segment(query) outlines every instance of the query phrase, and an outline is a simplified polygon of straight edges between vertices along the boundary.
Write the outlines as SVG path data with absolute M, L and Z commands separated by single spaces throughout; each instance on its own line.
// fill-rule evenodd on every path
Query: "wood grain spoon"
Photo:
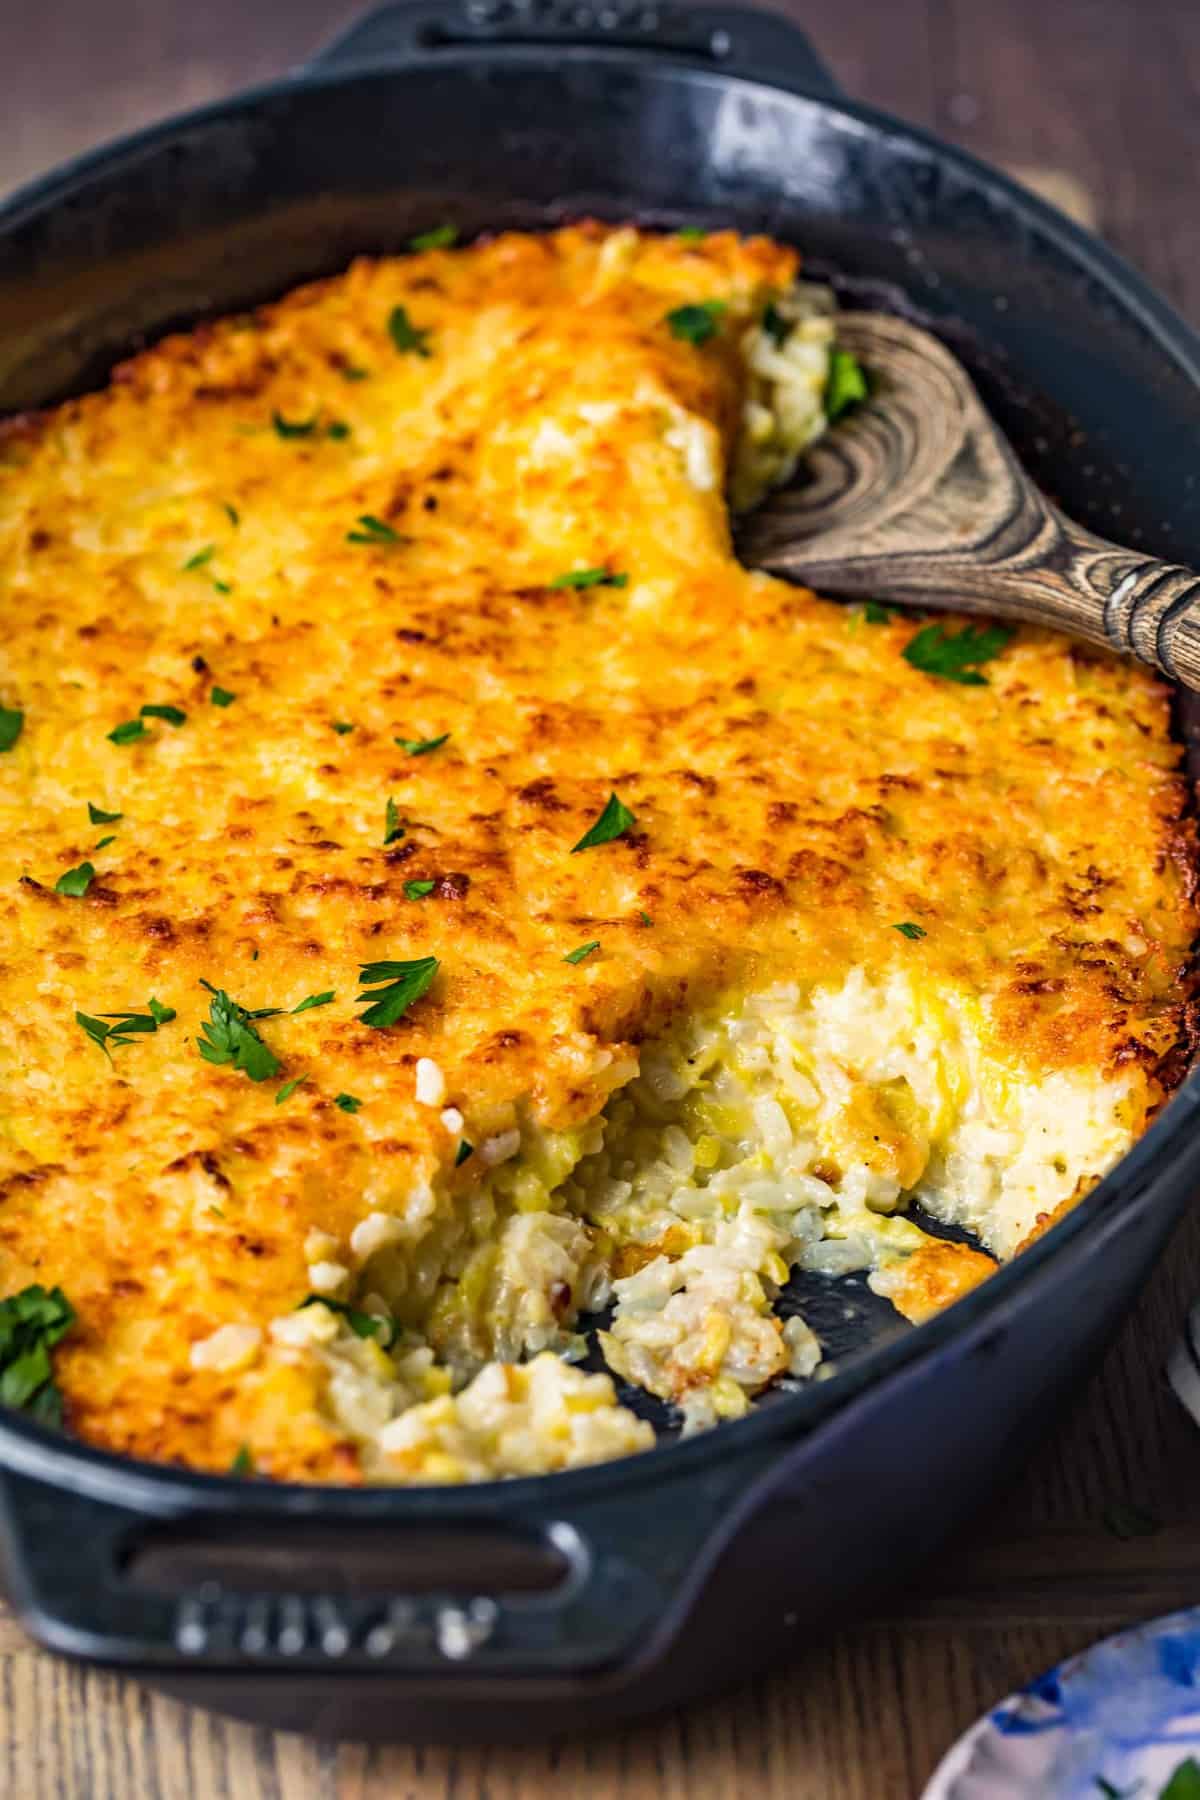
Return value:
M 739 524 L 738 549 L 745 562 L 828 593 L 988 614 L 1048 626 L 1148 663 L 1190 688 L 1200 690 L 1200 579 L 1195 572 L 1121 547 L 1090 533 L 1064 515 L 1028 478 L 955 357 L 933 335 L 892 315 L 852 311 L 838 316 L 838 340 L 868 371 L 872 393 L 812 447 L 806 458 L 807 480 L 778 492 Z

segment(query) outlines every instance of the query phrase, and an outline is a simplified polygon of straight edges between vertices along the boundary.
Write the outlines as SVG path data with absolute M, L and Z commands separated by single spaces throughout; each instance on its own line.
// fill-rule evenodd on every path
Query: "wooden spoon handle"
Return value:
M 872 397 L 815 445 L 808 457 L 809 480 L 783 492 L 744 522 L 738 537 L 746 560 L 822 591 L 994 614 L 1054 628 L 1147 662 L 1189 687 L 1200 690 L 1200 579 L 1195 572 L 1113 545 L 1070 521 L 1030 480 L 980 402 L 963 367 L 932 335 L 888 314 L 848 313 L 839 318 L 839 339 L 872 372 Z

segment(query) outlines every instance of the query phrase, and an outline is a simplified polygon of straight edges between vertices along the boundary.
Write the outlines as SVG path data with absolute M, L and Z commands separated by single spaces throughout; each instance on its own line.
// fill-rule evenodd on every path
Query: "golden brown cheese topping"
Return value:
M 79 1317 L 55 1358 L 71 1429 L 108 1448 L 220 1470 L 245 1446 L 267 1474 L 355 1480 L 370 1467 L 372 1433 L 337 1382 L 389 1383 L 384 1424 L 490 1362 L 562 1347 L 545 1319 L 518 1341 L 498 1319 L 521 1280 L 502 1271 L 577 1161 L 597 1155 L 593 1120 L 637 1070 L 643 1044 L 764 992 L 816 1010 L 803 1063 L 821 1104 L 794 1090 L 782 1111 L 807 1145 L 806 1176 L 862 1224 L 930 1181 L 955 1184 L 953 1157 L 1020 1161 L 969 1136 L 999 1129 L 1007 1075 L 1026 1098 L 1055 1076 L 1080 1100 L 1083 1185 L 1136 1134 L 1169 1085 L 1184 1045 L 1192 845 L 1165 690 L 1142 670 L 1023 629 L 969 687 L 923 673 L 904 658 L 914 621 L 872 618 L 743 570 L 732 556 L 723 484 L 746 392 L 745 334 L 795 276 L 791 251 L 721 233 L 700 244 L 585 226 L 356 265 L 257 313 L 172 338 L 118 370 L 109 389 L 9 427 L 0 444 L 0 585 L 7 613 L 0 701 L 25 721 L 0 763 L 0 1292 L 61 1284 Z M 542 1285 L 566 1332 L 584 1303 L 579 1269 L 604 1265 L 639 1318 L 652 1273 L 713 1236 L 691 1218 L 672 1228 L 614 1165 L 602 1198 L 548 1204 L 571 1275 Z M 732 1298 L 684 1324 L 669 1357 L 618 1321 L 612 1366 L 674 1400 L 708 1382 L 717 1415 L 767 1377 L 740 1373 L 737 1305 L 752 1307 L 769 1377 L 783 1372 L 763 1259 Z M 483 1421 L 446 1418 L 432 1462 L 392 1429 L 393 1478 L 507 1470 Z M 858 1049 L 836 1021 L 851 970 L 883 1007 L 931 1008 L 886 1051 Z M 360 968 L 433 958 L 437 972 L 394 1025 L 365 1023 Z M 952 1012 L 962 1049 L 935 1103 L 895 1059 Z M 215 996 L 278 1015 L 210 1029 L 232 1056 L 249 1036 L 267 1046 L 269 1079 L 198 1053 Z M 738 1131 L 695 1113 L 680 1128 L 696 1170 L 730 1166 Z M 99 1044 L 76 1019 L 147 1011 L 151 996 L 176 1017 Z M 325 1305 L 294 1310 L 314 1289 L 390 1324 L 362 1335 Z M 575 851 L 614 794 L 634 820 L 609 840 Z M 333 1323 L 339 1346 L 274 1329 L 292 1317 Z M 921 1310 L 963 1284 L 930 1264 Z M 489 1406 L 536 1405 L 511 1373 Z M 738 1038 L 721 1069 L 760 1069 Z M 667 317 L 683 307 L 711 322 L 681 333 Z M 971 1084 L 987 1087 L 986 1118 L 968 1119 Z M 993 1235 L 1005 1255 L 1034 1213 Z M 768 1254 L 794 1265 L 799 1228 Z

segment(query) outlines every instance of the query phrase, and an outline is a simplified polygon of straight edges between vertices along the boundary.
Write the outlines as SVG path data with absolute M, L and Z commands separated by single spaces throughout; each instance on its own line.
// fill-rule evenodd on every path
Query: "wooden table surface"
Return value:
M 0 1608 L 0 1795 L 36 1800 L 537 1800 L 542 1796 L 731 1796 L 796 1800 L 911 1800 L 952 1738 L 1001 1694 L 1106 1630 L 1200 1599 L 1200 1438 L 1164 1386 L 1162 1360 L 1189 1299 L 1200 1291 L 1200 1218 L 1192 1216 L 1064 1429 L 902 1603 L 723 1700 L 608 1737 L 539 1749 L 459 1751 L 330 1745 L 243 1727 L 152 1697 L 132 1683 L 78 1669 L 34 1649 Z M 790 0 L 847 90 L 952 137 L 980 154 L 1031 172 L 1068 203 L 1092 209 L 1103 232 L 1200 323 L 1200 211 L 1194 197 L 1200 117 L 1200 4 L 1192 0 Z M 361 9 L 351 0 L 0 0 L 0 64 L 7 88 L 0 123 L 0 191 L 78 150 L 154 117 L 285 70 Z M 1118 1538 L 1104 1515 L 1131 1503 L 1160 1523 L 1152 1535 Z

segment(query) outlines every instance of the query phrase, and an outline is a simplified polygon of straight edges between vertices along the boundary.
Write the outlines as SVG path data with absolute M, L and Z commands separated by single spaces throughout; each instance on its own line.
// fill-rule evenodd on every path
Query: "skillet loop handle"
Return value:
M 384 1672 L 453 1691 L 466 1679 L 504 1684 L 621 1674 L 653 1661 L 672 1642 L 720 1552 L 756 1506 L 782 1456 L 776 1445 L 658 1485 L 648 1501 L 645 1482 L 618 1481 L 560 1504 L 553 1479 L 532 1499 L 507 1503 L 503 1489 L 409 1492 L 400 1509 L 381 1491 L 367 1514 L 329 1490 L 273 1490 L 267 1483 L 243 1482 L 224 1494 L 175 1495 L 161 1511 L 97 1500 L 9 1470 L 0 1474 L 0 1557 L 6 1590 L 33 1635 L 48 1648 L 96 1662 L 142 1670 Z M 543 1559 L 551 1585 L 512 1577 L 533 1553 Z
M 692 8 L 649 0 L 453 0 L 449 5 L 421 0 L 397 0 L 364 16 L 314 58 L 310 69 L 390 67 L 433 52 L 475 46 L 614 48 L 664 53 L 714 65 L 731 74 L 761 75 L 817 97 L 836 98 L 841 91 L 799 28 L 777 15 L 737 6 Z

